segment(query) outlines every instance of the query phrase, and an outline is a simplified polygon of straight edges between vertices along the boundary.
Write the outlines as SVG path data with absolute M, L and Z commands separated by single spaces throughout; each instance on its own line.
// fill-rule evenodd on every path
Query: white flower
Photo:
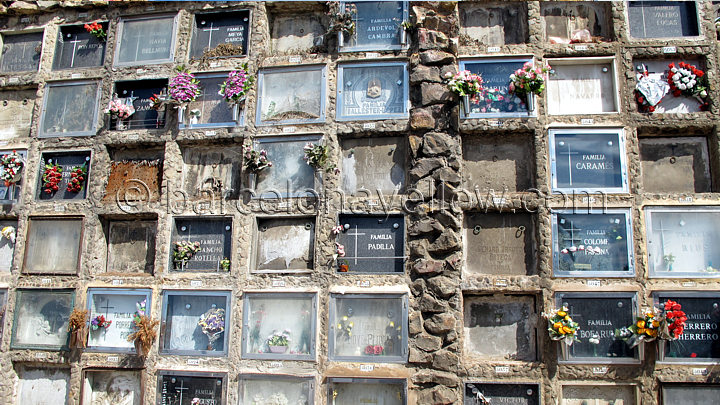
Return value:
M 700 96 L 703 98 L 707 97 L 707 91 L 704 90 L 700 92 Z
M 684 77 L 680 80 L 684 83 L 687 83 L 691 80 L 687 77 Z
M 678 86 L 678 88 L 681 90 L 686 90 L 687 88 L 687 86 L 685 84 L 681 83 Z
M 678 69 L 676 68 L 672 68 L 671 71 L 673 73 L 677 73 L 678 71 Z
M 680 81 L 681 75 L 678 73 L 676 73 L 672 78 L 674 82 L 676 82 Z

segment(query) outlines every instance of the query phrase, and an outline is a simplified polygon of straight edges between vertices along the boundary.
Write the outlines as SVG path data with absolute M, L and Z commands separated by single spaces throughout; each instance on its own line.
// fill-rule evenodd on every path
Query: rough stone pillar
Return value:
M 462 333 L 460 320 L 462 316 L 460 283 L 462 250 L 460 233 L 463 212 L 451 210 L 450 204 L 461 181 L 460 170 L 461 148 L 460 137 L 456 128 L 458 109 L 455 97 L 441 80 L 446 72 L 456 72 L 458 33 L 457 2 L 426 2 L 412 5 L 417 29 L 416 47 L 411 57 L 411 132 L 409 142 L 412 161 L 409 171 L 409 182 L 417 188 L 410 197 L 418 202 L 409 216 L 408 238 L 411 290 L 414 298 L 410 313 L 410 364 L 424 368 L 413 376 L 411 390 L 416 390 L 417 403 L 430 404 L 462 403 L 462 382 L 458 376 L 460 350 L 457 336 Z

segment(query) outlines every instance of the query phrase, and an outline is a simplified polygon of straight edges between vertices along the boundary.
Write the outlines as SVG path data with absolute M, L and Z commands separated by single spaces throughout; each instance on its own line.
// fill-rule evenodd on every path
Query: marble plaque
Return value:
M 698 59 L 685 58 L 681 59 L 663 59 L 659 60 L 639 59 L 633 60 L 633 63 L 636 75 L 647 70 L 649 78 L 660 82 L 666 82 L 669 69 L 668 65 L 671 63 L 685 62 L 695 66 L 702 70 L 705 70 L 704 64 Z M 653 114 L 666 113 L 692 113 L 701 111 L 701 103 L 698 98 L 683 96 L 675 97 L 672 92 L 668 92 L 655 107 Z
M 298 123 L 323 122 L 325 118 L 325 66 L 306 66 L 308 67 L 273 69 L 266 69 L 259 72 L 258 96 L 257 125 L 272 125 L 286 123 Z
M 175 242 L 185 241 L 193 243 L 198 241 L 201 249 L 196 253 L 185 263 L 180 262 L 170 257 L 174 270 L 183 271 L 227 271 L 222 269 L 220 263 L 223 259 L 231 257 L 232 234 L 232 219 L 226 218 L 176 218 L 173 230 L 172 244 L 171 249 L 175 249 Z
M 124 121 L 125 125 L 125 129 L 154 129 L 163 128 L 165 124 L 166 111 L 158 111 L 152 108 L 152 103 L 149 99 L 155 94 L 159 94 L 168 84 L 167 80 L 163 79 L 156 79 L 152 80 L 144 80 L 120 82 L 116 82 L 115 87 L 115 94 L 122 100 L 129 98 L 135 110 L 134 114 Z M 117 128 L 115 120 L 111 120 L 110 127 L 114 129 Z M 170 111 L 176 111 L 171 108 Z
M 647 192 L 660 193 L 699 193 L 711 191 L 711 182 L 709 156 L 706 137 L 698 137 L 656 138 L 640 138 L 640 156 L 642 167 L 643 190 Z
M 245 330 L 243 334 L 243 358 L 289 358 L 311 360 L 315 358 L 316 311 L 315 294 L 273 293 L 244 293 L 244 314 L 243 325 Z M 278 339 L 272 340 L 271 336 L 282 336 L 286 336 L 286 340 Z
M 18 380 L 16 396 L 18 404 L 47 405 L 67 405 L 73 403 L 68 397 L 70 389 L 70 368 L 48 367 L 35 367 L 21 365 L 17 367 Z
M 265 198 L 278 198 L 282 196 L 308 196 L 307 190 L 315 190 L 316 185 L 315 170 L 305 162 L 303 148 L 307 142 L 317 143 L 322 141 L 316 137 L 311 138 L 277 138 L 271 139 L 265 138 L 256 143 L 256 150 L 266 149 L 268 158 L 274 166 L 263 169 L 257 176 L 255 191 L 256 195 Z M 318 180 L 317 187 L 321 186 Z
M 240 404 L 271 404 L 275 403 L 280 404 L 307 404 L 312 403 L 314 381 L 312 377 L 308 378 L 287 376 L 285 375 L 240 375 Z
M 484 133 L 482 136 L 466 136 L 462 138 L 463 158 L 463 185 L 467 191 L 474 194 L 480 193 L 474 196 L 484 201 L 488 199 L 488 190 L 493 190 L 499 197 L 506 190 L 510 192 L 519 192 L 526 191 L 533 187 L 535 174 L 533 161 L 534 157 L 533 141 L 528 134 L 503 134 L 499 136 L 492 136 Z
M 474 274 L 521 275 L 532 275 L 536 273 L 535 255 L 536 255 L 534 226 L 532 214 L 488 213 L 465 213 L 466 272 Z
M 45 137 L 55 137 L 89 135 L 94 136 L 97 128 L 97 117 L 99 94 L 99 82 L 59 82 L 46 84 L 43 108 L 41 115 L 41 123 L 38 136 Z
M 234 127 L 237 125 L 244 125 L 244 113 L 240 111 L 240 116 L 237 123 L 233 118 L 233 107 L 228 103 L 224 99 L 218 92 L 222 83 L 227 79 L 227 73 L 223 73 L 219 75 L 215 74 L 197 74 L 196 77 L 199 81 L 202 89 L 202 94 L 193 102 L 189 104 L 185 113 L 186 119 L 184 123 L 180 124 L 180 128 L 200 128 L 223 127 Z
M 102 66 L 104 62 L 106 45 L 106 40 L 100 40 L 85 29 L 83 25 L 77 25 L 75 26 L 63 26 L 59 29 L 53 64 L 53 69 L 72 69 Z M 108 30 L 108 22 L 100 24 L 107 33 Z
M 16 220 L 0 220 L 0 230 L 10 227 L 14 228 L 15 230 L 9 238 L 5 236 L 0 236 L 0 273 L 11 271 L 14 260 L 15 248 L 17 235 L 18 221 Z M 0 302 L 4 302 L 1 299 Z
M 497 2 L 485 4 L 459 3 L 460 11 L 460 34 L 465 36 L 481 44 L 489 46 L 498 46 L 520 44 L 525 43 L 528 38 L 527 5 L 523 2 L 517 1 L 515 2 Z
M 592 359 L 596 360 L 630 359 L 634 358 L 634 350 L 624 341 L 615 337 L 615 330 L 632 324 L 635 319 L 635 299 L 628 294 L 610 298 L 607 293 L 603 295 L 558 293 L 558 307 L 565 306 L 569 308 L 569 314 L 575 322 L 579 323 L 579 330 L 577 336 L 580 342 L 574 342 L 569 349 L 570 359 Z
M 229 303 L 230 299 L 230 292 L 198 292 L 164 291 L 164 311 L 161 342 L 161 353 L 199 354 L 208 355 L 223 355 L 227 350 L 228 331 L 224 328 L 231 324 Z M 223 309 L 225 312 L 223 330 L 215 333 L 208 329 L 204 332 L 198 322 L 205 319 L 210 310 Z
M 167 15 L 166 16 L 131 19 L 121 19 L 115 60 L 116 64 L 136 65 L 145 63 L 172 62 L 174 47 L 175 15 Z
M 0 121 L 0 141 L 8 140 L 19 137 L 25 137 L 30 135 L 33 110 L 35 104 L 36 90 L 13 90 L 11 91 L 0 91 Z
M 720 386 L 707 384 L 669 384 L 662 386 L 662 405 L 669 405 L 681 404 L 686 405 L 707 405 L 717 401 L 717 398 L 720 397 Z
M 134 343 L 128 340 L 128 336 L 135 331 L 133 320 L 138 307 L 145 301 L 145 308 L 151 308 L 151 290 L 142 290 L 98 289 L 88 288 L 88 302 L 89 318 L 91 322 L 87 344 L 88 348 L 102 350 L 134 350 Z M 107 328 L 101 327 L 93 329 L 92 320 L 100 316 L 112 323 Z
M 39 170 L 36 191 L 36 199 L 43 201 L 54 201 L 81 200 L 86 198 L 91 168 L 90 169 L 91 153 L 87 150 L 86 152 L 50 153 L 42 153 Z M 55 190 L 49 186 L 44 188 L 46 184 L 43 177 L 48 165 L 55 165 L 60 167 L 62 176 L 57 186 L 58 190 Z M 68 191 L 68 185 L 72 179 L 72 174 L 79 168 L 84 168 L 85 174 L 81 183 L 81 191 Z
M 108 259 L 106 272 L 111 273 L 142 273 L 153 274 L 154 267 L 157 221 L 132 220 L 134 221 L 111 221 L 108 226 Z
M 537 315 L 535 309 L 535 296 L 526 296 L 497 295 L 493 296 L 465 296 L 464 303 L 465 349 L 467 355 L 480 357 L 490 360 L 508 360 L 535 361 L 537 356 L 536 339 Z
M 405 20 L 407 3 L 401 1 L 364 1 L 352 3 L 357 11 L 355 22 L 355 34 L 351 37 L 345 39 L 345 46 L 341 49 L 349 50 L 397 49 L 401 47 L 400 38 L 401 23 Z
M 404 296 L 390 296 L 378 294 L 358 294 L 352 295 L 331 294 L 330 335 L 330 359 L 342 361 L 378 362 L 387 361 L 404 362 L 407 358 L 407 310 Z
M 627 385 L 569 385 L 562 385 L 562 400 L 561 405 L 636 405 L 635 394 L 636 390 L 635 386 Z
M 194 198 L 208 199 L 212 197 L 217 198 L 227 193 L 228 198 L 237 198 L 241 189 L 242 148 L 237 146 L 223 145 L 204 145 L 200 147 L 188 147 L 182 151 L 182 155 L 184 164 L 183 177 L 184 188 L 189 197 Z
M 70 290 L 24 289 L 26 290 L 17 290 L 17 296 L 12 344 L 13 348 L 35 347 L 60 349 L 66 346 L 68 341 L 68 325 L 70 313 L 72 312 L 74 291 Z
M 313 269 L 315 222 L 315 218 L 258 218 L 258 229 L 256 249 L 256 271 L 276 271 L 280 272 L 289 271 L 309 271 Z
M 592 275 L 596 273 L 627 274 L 632 274 L 633 268 L 630 257 L 632 247 L 631 238 L 628 234 L 630 223 L 628 218 L 629 213 L 586 214 L 556 213 L 553 218 L 554 236 L 555 274 L 580 276 L 584 275 Z
M 665 360 L 680 359 L 684 360 L 711 361 L 720 358 L 720 293 L 701 294 L 661 292 L 653 294 L 660 305 L 670 299 L 680 304 L 688 319 L 683 333 L 678 340 L 668 342 L 666 346 Z
M 27 244 L 25 250 L 24 272 L 31 273 L 64 274 L 77 274 L 79 265 L 83 231 L 83 220 L 79 218 L 68 218 L 59 217 L 55 218 L 30 218 L 28 224 Z
M 407 151 L 404 139 L 399 137 L 384 137 L 380 138 L 353 138 L 341 140 L 342 154 L 342 171 L 343 191 L 350 195 L 357 195 L 359 190 L 366 189 L 375 197 L 378 191 L 384 195 L 386 199 L 390 199 L 394 193 L 403 193 L 406 183 L 405 174 L 407 165 Z
M 591 63 L 581 63 L 577 61 L 572 62 L 557 60 L 549 60 L 549 64 L 555 73 L 549 76 L 547 83 L 547 104 L 548 114 L 553 115 L 578 114 L 594 114 L 618 112 L 617 95 L 615 81 L 615 71 L 612 61 L 604 60 Z
M 621 132 L 612 130 L 604 131 L 585 132 L 581 130 L 550 131 L 551 150 L 553 165 L 553 177 L 552 185 L 553 191 L 567 191 L 571 192 L 585 190 L 593 193 L 603 190 L 617 192 L 626 192 L 625 167 L 625 152 L 624 139 Z
M 221 405 L 225 404 L 224 395 L 224 376 L 215 374 L 203 373 L 192 373 L 192 375 L 181 375 L 180 372 L 169 374 L 162 373 L 159 378 L 160 382 L 158 400 L 160 405 Z
M 190 55 L 193 58 L 200 58 L 205 51 L 212 50 L 223 44 L 228 44 L 241 47 L 238 53 L 232 56 L 239 56 L 247 54 L 248 46 L 250 12 L 246 10 L 241 11 L 201 14 L 196 14 L 191 44 Z
M 611 4 L 606 2 L 591 3 L 582 1 L 574 2 L 541 2 L 541 16 L 545 31 L 546 38 L 552 43 L 569 43 L 573 38 L 584 37 L 577 35 L 584 30 L 592 37 L 599 37 L 607 41 L 613 37 L 613 25 Z
M 385 64 L 374 65 L 368 64 L 343 66 L 339 67 L 340 82 L 343 86 L 338 86 L 338 98 L 339 102 L 338 119 L 355 119 L 370 118 L 374 119 L 387 118 L 401 118 L 407 116 L 406 100 L 408 93 L 406 68 L 404 63 Z
M 404 249 L 404 217 L 400 215 L 391 215 L 384 217 L 348 215 L 341 215 L 338 222 L 346 229 L 337 236 L 337 243 L 344 244 L 346 255 L 338 258 L 338 265 L 349 265 L 346 271 L 364 273 L 402 273 L 404 269 L 405 256 Z
M 83 390 L 82 405 L 141 405 L 143 394 L 141 383 L 141 371 L 131 370 L 93 370 L 91 371 L 86 371 L 83 386 Z
M 2 54 L 0 57 L 0 72 L 7 73 L 37 71 L 39 64 L 42 50 L 43 32 L 33 32 L 31 33 L 9 34 L 2 34 Z
M 464 405 L 472 405 L 483 404 L 483 398 L 487 403 L 496 404 L 523 405 L 540 405 L 540 392 L 537 384 L 493 383 L 479 383 L 473 382 L 465 384 Z
M 406 405 L 405 384 L 404 380 L 376 379 L 348 378 L 332 378 L 329 390 L 330 397 L 328 402 L 332 402 L 335 405 L 379 404 L 388 405 Z
M 528 116 L 526 97 L 520 98 L 509 92 L 510 77 L 516 70 L 522 68 L 525 62 L 530 60 L 499 60 L 478 60 L 461 62 L 461 70 L 468 70 L 473 73 L 481 75 L 485 92 L 480 98 L 479 103 L 470 103 L 471 113 L 469 117 L 498 116 Z
M 697 8 L 696 1 L 629 1 L 627 6 L 630 31 L 630 35 L 635 38 L 661 38 L 695 36 L 699 35 Z
M 720 236 L 720 212 L 708 209 L 700 209 L 696 211 L 684 211 L 680 209 L 666 209 L 658 207 L 647 207 L 646 212 L 648 263 L 651 275 L 663 277 L 686 277 L 690 275 L 701 277 L 720 277 L 720 250 L 715 242 Z

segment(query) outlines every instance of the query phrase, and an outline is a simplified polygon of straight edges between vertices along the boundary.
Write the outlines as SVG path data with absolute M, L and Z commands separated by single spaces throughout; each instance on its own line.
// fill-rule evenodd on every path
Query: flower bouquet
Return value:
M 667 75 L 667 81 L 673 96 L 677 97 L 684 96 L 697 98 L 701 104 L 701 109 L 704 111 L 709 108 L 709 104 L 706 100 L 708 96 L 708 86 L 704 71 L 700 70 L 693 65 L 683 62 L 677 64 L 673 63 L 668 64 L 669 71 Z
M 168 92 L 166 101 L 179 106 L 178 113 L 178 122 L 182 124 L 184 121 L 184 111 L 190 103 L 194 102 L 201 94 L 200 83 L 193 74 L 183 66 L 177 68 L 177 75 L 170 79 L 168 87 Z
M 59 184 L 62 179 L 62 168 L 60 165 L 49 162 L 45 167 L 43 171 L 42 180 L 43 183 L 42 186 L 43 191 L 48 194 L 52 194 L 59 190 Z
M 516 70 L 510 77 L 510 81 L 509 90 L 519 98 L 525 101 L 528 111 L 534 110 L 532 95 L 540 95 L 545 88 L 545 83 L 549 72 L 551 71 L 549 66 L 534 67 L 532 61 L 527 61 L 522 68 Z
M 222 83 L 218 94 L 222 96 L 226 102 L 232 106 L 233 110 L 233 117 L 234 121 L 238 121 L 240 107 L 245 101 L 248 92 L 249 92 L 254 81 L 254 77 L 248 74 L 247 69 L 247 62 L 242 67 L 229 73 L 227 79 Z
M 0 167 L 2 170 L 2 178 L 6 187 L 16 184 L 21 179 L 24 162 L 21 156 L 14 150 L 11 153 L 0 156 Z
M 127 340 L 134 342 L 136 353 L 141 356 L 147 356 L 154 340 L 157 336 L 157 331 L 155 331 L 155 327 L 159 324 L 159 321 L 150 319 L 147 315 L 146 306 L 146 300 L 136 303 L 136 311 L 133 320 L 133 326 L 134 332 L 128 336 Z
M 175 242 L 175 248 L 173 252 L 173 262 L 177 270 L 178 267 L 182 269 L 193 256 L 201 250 L 200 242 L 181 241 Z
M 107 320 L 104 315 L 99 315 L 94 317 L 93 317 L 90 324 L 92 330 L 95 331 L 101 328 L 104 328 L 105 330 L 111 326 L 112 322 L 112 321 Z
M 335 244 L 336 246 L 335 252 L 333 255 L 333 260 L 337 262 L 338 257 L 345 257 L 346 254 L 344 245 L 340 244 L 336 242 Z
M 73 192 L 77 193 L 81 191 L 85 183 L 87 176 L 87 167 L 85 163 L 81 166 L 77 166 L 73 167 L 71 174 L 71 178 L 66 187 L 67 192 Z
M 207 350 L 214 350 L 214 342 L 219 339 L 220 335 L 225 331 L 225 310 L 221 308 L 211 308 L 203 314 L 198 322 L 198 325 L 202 331 L 208 338 L 208 343 Z
M 365 356 L 366 355 L 383 355 L 385 351 L 384 347 L 380 345 L 367 345 L 364 351 Z
M 126 125 L 123 121 L 127 119 L 136 112 L 133 105 L 119 99 L 113 98 L 109 103 L 107 108 L 104 110 L 105 114 L 109 114 L 111 118 L 115 119 L 115 128 L 118 130 L 122 130 L 126 129 Z
M 85 348 L 87 344 L 87 323 L 88 311 L 76 308 L 74 308 L 70 316 L 68 326 L 68 331 L 70 334 L 70 348 Z
M 454 75 L 450 72 L 445 73 L 445 82 L 447 85 L 449 90 L 462 98 L 464 110 L 465 114 L 470 114 L 470 102 L 477 104 L 480 102 L 480 98 L 479 98 L 483 91 L 483 80 L 480 74 L 474 74 L 467 70 L 458 72 Z
M 325 145 L 316 144 L 308 142 L 303 148 L 304 154 L 304 158 L 305 162 L 316 170 L 331 170 L 335 168 L 335 165 L 328 163 L 329 153 L 329 147 Z
M 553 309 L 548 313 L 543 313 L 543 315 L 548 321 L 548 331 L 550 339 L 554 341 L 558 341 L 561 345 L 563 359 L 567 359 L 568 355 L 567 351 L 574 341 L 579 341 L 577 335 L 579 328 L 578 323 L 574 322 L 568 313 L 568 308 L 563 306 L 561 309 Z
M 645 310 L 642 316 L 637 317 L 634 324 L 616 331 L 616 335 L 624 340 L 632 347 L 638 346 L 642 343 L 647 342 L 658 341 L 658 360 L 664 360 L 666 341 L 676 340 L 683 334 L 687 317 L 680 304 L 671 300 L 669 300 L 649 310 Z
M 83 24 L 86 31 L 98 39 L 99 41 L 104 42 L 107 35 L 101 24 L 96 21 L 89 24 Z
M 286 329 L 281 333 L 275 331 L 266 339 L 266 343 L 268 346 L 270 352 L 278 354 L 285 353 L 290 343 L 290 330 Z
M 352 37 L 355 32 L 355 21 L 357 17 L 357 9 L 355 5 L 351 3 L 345 3 L 343 8 L 338 1 L 327 1 L 328 10 L 327 15 L 329 16 L 330 22 L 327 30 L 326 35 L 337 33 L 338 37 L 338 43 L 339 47 L 344 47 L 345 36 Z
M 349 319 L 349 316 L 345 315 L 340 320 L 336 325 L 337 329 L 336 335 L 339 337 L 343 336 L 348 340 L 352 335 L 352 330 L 354 326 L 354 322 Z
M 1 231 L 0 229 L 0 234 L 1 234 L 3 238 L 7 239 L 12 243 L 14 244 L 16 239 L 16 231 L 15 227 L 11 226 L 4 226 Z
M 230 270 L 231 261 L 227 258 L 223 258 L 220 262 L 219 265 L 221 270 L 226 271 Z

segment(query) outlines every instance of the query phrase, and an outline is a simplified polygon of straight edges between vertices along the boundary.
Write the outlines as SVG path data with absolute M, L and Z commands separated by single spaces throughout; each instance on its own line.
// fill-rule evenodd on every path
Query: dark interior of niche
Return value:
M 700 193 L 717 191 L 720 187 L 717 176 L 720 166 L 718 162 L 719 152 L 717 140 L 706 131 L 702 130 L 690 130 L 679 133 L 660 132 L 650 129 L 638 130 L 641 171 L 644 192 L 655 193 Z
M 527 43 L 529 38 L 528 21 L 528 11 L 526 2 L 492 2 L 488 3 L 468 2 L 462 2 L 459 6 L 460 23 L 461 27 L 460 44 L 464 46 L 501 46 Z
M 485 132 L 480 135 L 466 135 L 462 137 L 463 165 L 463 186 L 469 191 L 473 191 L 476 187 L 482 192 L 486 192 L 491 189 L 498 193 L 502 193 L 506 188 L 508 192 L 523 192 L 535 187 L 536 181 L 535 152 L 533 135 L 529 132 L 507 132 L 489 133 Z
M 268 2 L 266 6 L 269 26 L 271 55 L 327 53 L 328 49 L 328 41 L 334 39 L 323 36 L 328 26 L 325 3 L 317 2 L 297 1 L 299 2 Z M 296 46 L 288 45 L 281 40 L 286 36 L 307 37 L 304 44 Z
M 545 39 L 553 43 L 555 38 L 559 38 L 558 43 L 583 42 L 607 42 L 615 40 L 612 13 L 612 2 L 541 2 L 541 16 L 545 31 Z M 590 41 L 584 39 L 579 41 L 572 41 L 573 34 L 586 28 L 591 36 Z

